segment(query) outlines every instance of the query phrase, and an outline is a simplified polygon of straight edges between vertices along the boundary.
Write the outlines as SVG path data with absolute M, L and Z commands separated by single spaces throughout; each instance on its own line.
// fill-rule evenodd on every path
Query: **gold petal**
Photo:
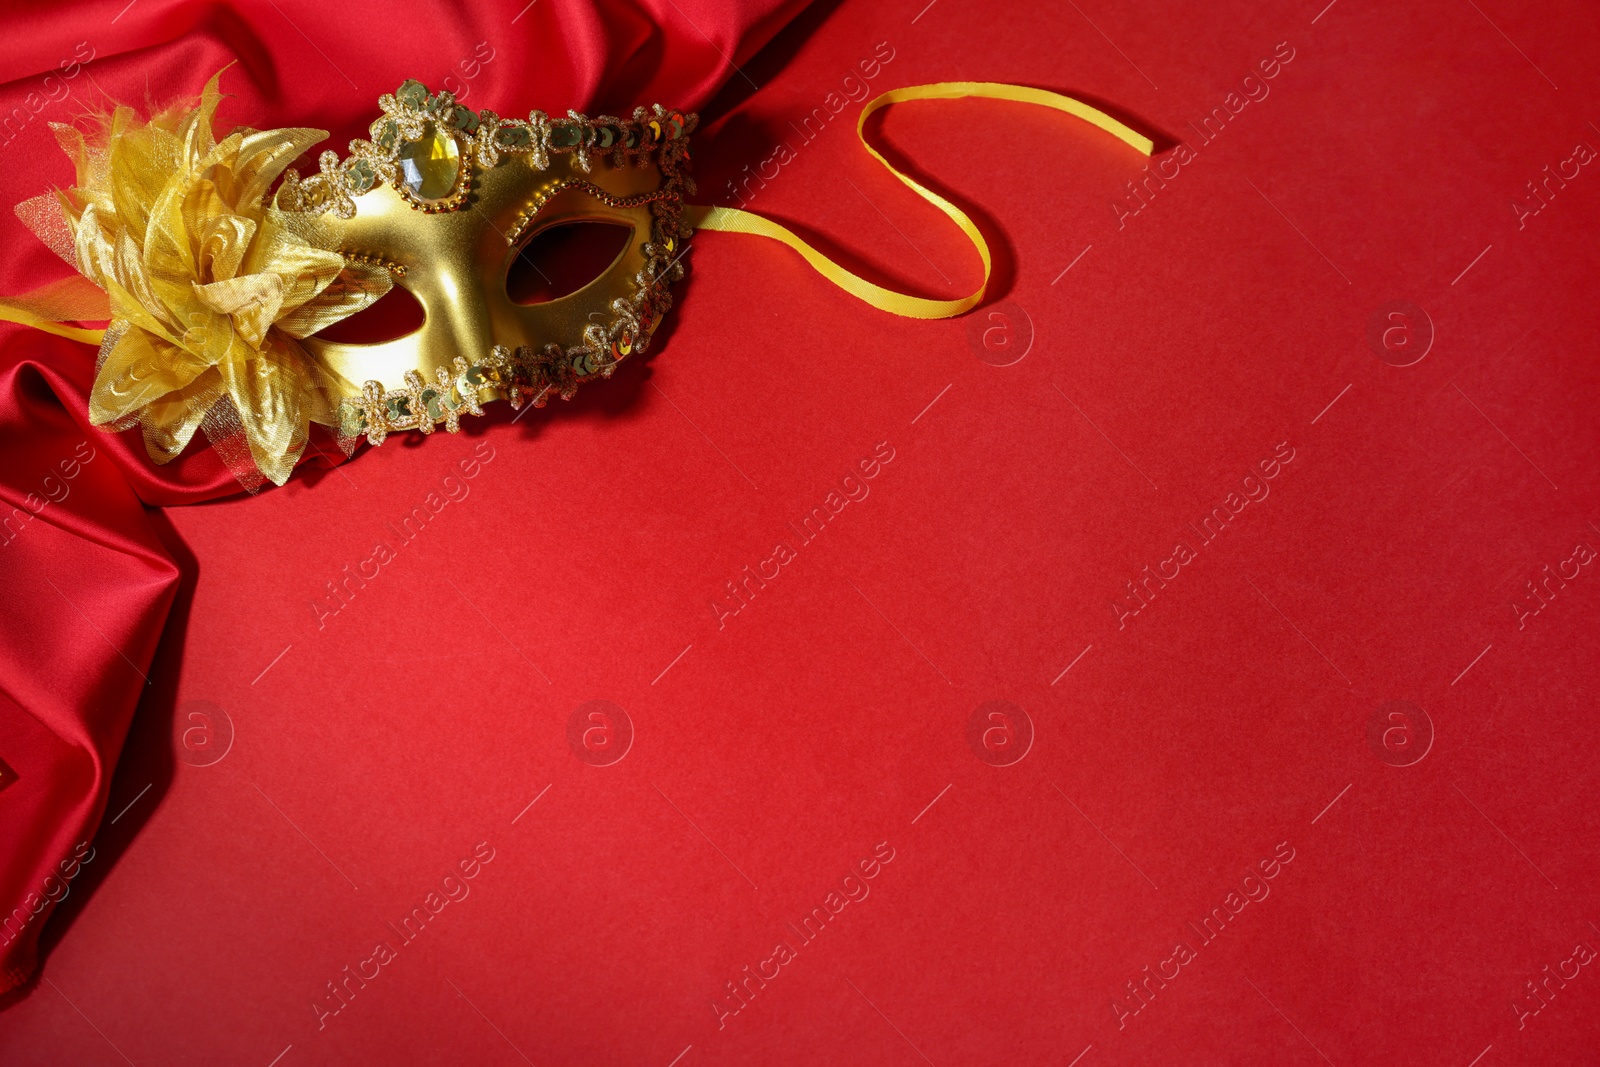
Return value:
M 206 373 L 178 392 L 170 394 L 144 410 L 140 419 L 147 451 L 155 463 L 163 464 L 178 456 L 188 445 L 210 409 L 223 394 L 220 376 L 211 368 Z
M 116 248 L 110 272 L 103 280 L 117 317 L 128 317 L 150 331 L 164 334 L 176 344 L 189 324 L 175 317 L 163 295 L 170 295 L 171 283 L 150 274 L 145 268 L 140 251 L 130 235 L 124 231 Z
M 249 362 L 218 367 L 227 391 L 237 409 L 252 456 L 261 472 L 276 484 L 285 483 L 305 446 L 308 417 L 327 422 L 331 406 L 315 369 L 297 343 L 277 344 Z
M 203 158 L 186 157 L 180 160 L 178 172 L 170 176 L 151 209 L 144 245 L 147 266 L 153 275 L 192 278 L 203 277 L 203 266 L 198 260 L 200 234 L 210 219 L 220 214 L 232 212 L 232 206 L 221 196 L 208 175 L 232 160 L 243 137 L 236 132 L 217 145 Z M 260 210 L 248 204 L 245 210 Z
M 286 286 L 283 277 L 270 273 L 240 276 L 204 285 L 191 282 L 196 299 L 205 307 L 220 314 L 231 316 L 235 328 L 250 347 L 259 349 L 267 331 L 277 317 L 283 301 Z
M 297 307 L 313 299 L 331 284 L 345 267 L 345 260 L 340 254 L 312 247 L 296 236 L 284 231 L 277 231 L 264 236 L 252 250 L 246 266 L 262 272 L 280 275 L 285 281 L 284 305 L 287 310 Z
M 310 147 L 327 138 L 327 131 L 305 128 L 287 128 L 250 132 L 244 137 L 233 172 L 233 196 L 235 204 L 260 204 L 269 188 L 282 172 Z
M 197 106 L 191 112 L 179 107 L 155 117 L 152 121 L 170 121 L 181 114 L 182 120 L 176 129 L 182 141 L 184 155 L 193 160 L 198 160 L 208 155 L 216 145 L 213 133 L 213 123 L 215 112 L 223 96 L 219 89 L 221 75 L 228 67 L 224 67 L 209 80 L 203 89 Z
M 203 368 L 194 366 L 180 349 L 141 329 L 130 327 L 123 332 L 101 361 L 90 396 L 90 420 L 95 426 L 120 422 L 167 395 L 185 389 Z
M 238 215 L 220 212 L 209 217 L 201 216 L 197 218 L 194 233 L 198 254 L 198 278 L 203 281 L 218 281 L 232 278 L 240 274 L 244 259 L 258 230 L 258 225 L 254 220 Z
M 116 254 L 113 238 L 116 229 L 102 226 L 102 210 L 96 205 L 91 203 L 84 208 L 82 214 L 76 220 L 74 256 L 80 272 L 97 284 L 104 286 L 107 280 L 116 276 L 115 264 Z
M 189 160 L 192 171 L 198 176 L 208 175 L 213 172 L 231 173 L 236 165 L 240 149 L 249 130 L 242 128 L 233 131 L 221 141 L 217 142 L 210 150 L 200 155 L 185 158 Z
M 168 175 L 164 185 L 152 202 L 142 242 L 147 268 L 154 276 L 196 278 L 200 269 L 196 259 L 196 229 L 209 216 L 227 207 L 221 199 L 213 195 L 208 183 L 203 184 L 206 170 L 196 159 L 179 160 L 177 172 Z
M 146 126 L 138 129 L 129 128 L 113 139 L 109 147 L 110 163 L 110 192 L 118 223 L 142 242 L 150 221 L 150 215 L 174 173 L 181 165 L 180 144 L 171 134 L 153 127 Z
M 53 191 L 22 200 L 14 206 L 14 213 L 46 246 L 71 265 L 75 265 L 74 252 L 74 237 L 63 212 L 61 198 L 58 192 Z
M 351 261 L 334 281 L 313 298 L 279 319 L 277 328 L 291 337 L 302 338 L 311 335 L 370 306 L 389 292 L 393 285 L 392 277 L 385 268 Z
M 65 123 L 52 123 L 51 127 L 58 144 L 61 149 L 75 165 L 76 183 L 79 187 L 89 185 L 88 162 L 89 153 L 83 132 L 76 127 Z

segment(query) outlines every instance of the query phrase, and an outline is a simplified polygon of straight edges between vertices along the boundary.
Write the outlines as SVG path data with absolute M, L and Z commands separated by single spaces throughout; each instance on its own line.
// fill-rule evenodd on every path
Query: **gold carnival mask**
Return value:
M 461 413 L 481 414 L 481 402 L 499 397 L 542 405 L 551 393 L 570 398 L 582 382 L 609 375 L 631 353 L 644 350 L 672 300 L 668 284 L 682 276 L 683 196 L 694 188 L 686 172 L 689 139 L 697 118 L 657 107 L 635 109 L 632 118 L 530 115 L 527 120 L 505 119 L 458 105 L 448 91 L 431 96 L 422 84 L 410 80 L 378 102 L 384 114 L 370 126 L 371 141 L 354 141 L 345 160 L 324 152 L 320 173 L 302 181 L 291 173 L 276 195 L 277 207 L 313 242 L 333 243 L 347 259 L 382 267 L 420 303 L 425 319 L 416 333 L 376 344 L 337 343 L 307 336 L 305 346 L 341 393 L 340 429 L 379 445 L 390 430 L 457 428 Z M 631 232 L 625 247 L 607 269 L 576 292 L 535 304 L 514 303 L 505 284 L 522 247 L 545 230 L 581 222 L 619 225 Z
M 376 446 L 393 430 L 458 431 L 460 417 L 497 398 L 541 407 L 552 393 L 565 398 L 647 346 L 668 309 L 692 228 L 755 234 L 789 245 L 828 280 L 879 309 L 920 319 L 959 315 L 981 302 L 991 273 L 989 247 L 965 212 L 868 151 L 899 180 L 950 217 L 971 240 L 983 263 L 984 283 L 966 297 L 937 301 L 889 291 L 847 271 L 776 222 L 739 209 L 686 205 L 692 114 L 640 106 L 630 116 L 501 118 L 410 81 L 378 101 L 382 114 L 344 158 L 325 150 L 317 173 L 303 178 L 287 167 L 326 133 L 311 129 L 235 130 L 218 141 L 212 131 L 220 74 L 209 81 L 196 108 L 169 107 L 143 122 L 126 106 L 101 117 L 89 132 L 58 126 L 57 137 L 78 168 L 74 187 L 19 203 L 16 213 L 82 275 L 0 302 L 0 317 L 101 346 L 89 418 L 109 430 L 141 426 L 150 458 L 161 464 L 177 456 L 201 429 L 246 488 L 288 479 L 316 422 L 330 428 L 348 455 L 361 435 Z M 527 243 L 552 228 L 581 222 L 625 227 L 628 241 L 607 268 L 576 291 L 535 304 L 513 300 L 507 278 Z M 1148 155 L 1151 141 L 1087 104 L 1043 90 L 993 83 L 938 83 L 890 91 L 867 103 L 857 122 L 859 137 L 871 112 L 895 102 L 976 96 L 1035 104 L 1076 115 Z M 389 340 L 361 344 L 318 335 L 372 305 L 396 287 L 407 290 L 422 310 L 421 325 Z M 103 332 L 67 323 L 109 319 Z

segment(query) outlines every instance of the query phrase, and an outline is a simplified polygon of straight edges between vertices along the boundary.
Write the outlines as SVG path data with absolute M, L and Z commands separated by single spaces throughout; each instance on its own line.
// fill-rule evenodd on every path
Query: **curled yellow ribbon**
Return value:
M 959 299 L 935 300 L 893 291 L 873 283 L 844 268 L 779 223 L 757 214 L 736 208 L 688 205 L 684 215 L 696 229 L 751 234 L 775 240 L 795 250 L 823 277 L 877 309 L 902 316 L 925 319 L 949 318 L 970 310 L 982 300 L 991 277 L 992 263 L 989 247 L 972 219 L 954 204 L 895 168 L 867 140 L 863 131 L 868 117 L 883 107 L 906 101 L 976 97 L 1034 104 L 1076 116 L 1110 134 L 1148 156 L 1153 152 L 1153 141 L 1103 112 L 1072 97 L 1030 87 L 988 82 L 944 82 L 893 89 L 873 99 L 860 111 L 856 132 L 864 148 L 895 177 L 948 216 L 968 237 L 983 263 L 983 282 L 973 293 Z

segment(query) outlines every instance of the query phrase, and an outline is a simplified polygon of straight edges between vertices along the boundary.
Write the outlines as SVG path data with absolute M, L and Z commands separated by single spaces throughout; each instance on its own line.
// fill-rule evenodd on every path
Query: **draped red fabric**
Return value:
M 115 101 L 139 105 L 195 95 L 209 75 L 232 62 L 219 126 L 328 128 L 335 146 L 364 133 L 378 97 L 409 77 L 503 113 L 623 110 L 644 102 L 696 109 L 805 4 L 803 0 L 434 0 L 400 6 L 334 5 L 291 0 L 222 4 L 184 0 L 107 0 L 7 10 L 0 82 L 1 191 L 10 204 L 70 182 L 72 174 L 48 127 Z M 0 323 L 0 679 L 0 993 L 26 980 L 34 968 L 40 931 L 103 818 L 109 779 L 148 675 L 181 574 L 146 510 L 224 497 L 241 489 L 213 451 L 196 446 L 164 468 L 149 463 L 137 432 L 110 435 L 88 425 L 86 413 L 96 354 L 91 347 Z M 70 271 L 8 211 L 1 217 L 0 292 L 18 294 Z M 330 464 L 342 458 L 324 437 L 304 462 Z

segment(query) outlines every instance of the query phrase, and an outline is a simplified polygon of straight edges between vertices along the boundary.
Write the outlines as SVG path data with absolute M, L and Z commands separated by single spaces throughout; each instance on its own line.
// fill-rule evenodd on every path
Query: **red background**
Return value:
M 893 108 L 873 132 L 897 159 L 971 209 L 1002 246 L 993 304 L 963 321 L 913 322 L 880 314 L 825 285 L 785 250 L 735 235 L 698 235 L 680 307 L 651 355 L 568 405 L 385 446 L 256 496 L 165 510 L 155 527 L 186 572 L 112 786 L 95 852 L 47 929 L 42 976 L 0 1013 L 0 1048 L 9 1063 L 746 1063 L 1387 1063 L 1589 1063 L 1600 1032 L 1600 976 L 1588 965 L 1520 1028 L 1511 1004 L 1583 942 L 1599 949 L 1595 673 L 1600 577 L 1591 563 L 1521 628 L 1514 602 L 1581 542 L 1598 547 L 1594 277 L 1600 181 L 1587 166 L 1521 229 L 1511 204 L 1583 142 L 1598 148 L 1594 14 L 1575 4 L 1289 5 L 845 3 L 804 14 L 714 100 L 696 150 L 703 203 L 787 138 L 796 156 L 752 201 L 876 276 L 931 295 L 967 292 L 977 269 L 956 231 L 869 161 L 850 134 L 855 105 L 803 147 L 791 128 L 883 41 L 895 50 L 872 89 L 960 78 L 1036 84 L 1100 102 L 1170 145 L 1286 41 L 1294 59 L 1139 213 L 1120 224 L 1112 206 L 1142 161 L 1084 124 L 1037 109 L 975 101 Z M 508 20 L 453 28 L 403 71 L 354 33 L 355 14 L 282 4 L 372 83 L 368 97 L 410 74 L 436 85 L 477 40 L 512 37 Z M 477 448 L 494 456 L 398 559 L 320 629 L 310 602 Z M 481 841 L 494 851 L 469 888 L 319 1030 L 315 1002 Z M 884 440 L 895 458 L 722 629 L 710 604 Z M 637 736 L 620 763 L 593 767 L 567 741 L 572 710 L 597 698 L 624 708 Z M 973 710 L 995 699 L 1025 708 L 1034 741 L 1020 763 L 992 767 L 968 745 Z M 1394 767 L 1369 744 L 1368 722 L 1391 699 L 1421 706 L 1434 736 L 1421 761 Z M 1425 358 L 1403 369 L 1377 358 L 1368 323 L 1398 299 L 1423 308 L 1434 336 Z M 1211 545 L 1187 531 L 1283 441 L 1294 457 Z M 894 856 L 813 943 L 789 930 L 883 841 Z M 1285 841 L 1294 857 L 1209 945 L 1189 930 Z M 1181 539 L 1198 555 L 1122 629 L 1110 604 Z M 798 954 L 721 1029 L 713 1003 L 782 939 Z M 223 710 L 235 736 L 220 762 L 192 766 L 183 733 L 202 700 Z M 1197 955 L 1136 1016 L 1112 1007 L 1182 939 Z M 1005 368 L 978 358 L 990 324 L 1027 352 Z M 5 189 L 20 200 L 54 172 L 43 161 Z M 191 91 L 209 71 L 164 69 Z

